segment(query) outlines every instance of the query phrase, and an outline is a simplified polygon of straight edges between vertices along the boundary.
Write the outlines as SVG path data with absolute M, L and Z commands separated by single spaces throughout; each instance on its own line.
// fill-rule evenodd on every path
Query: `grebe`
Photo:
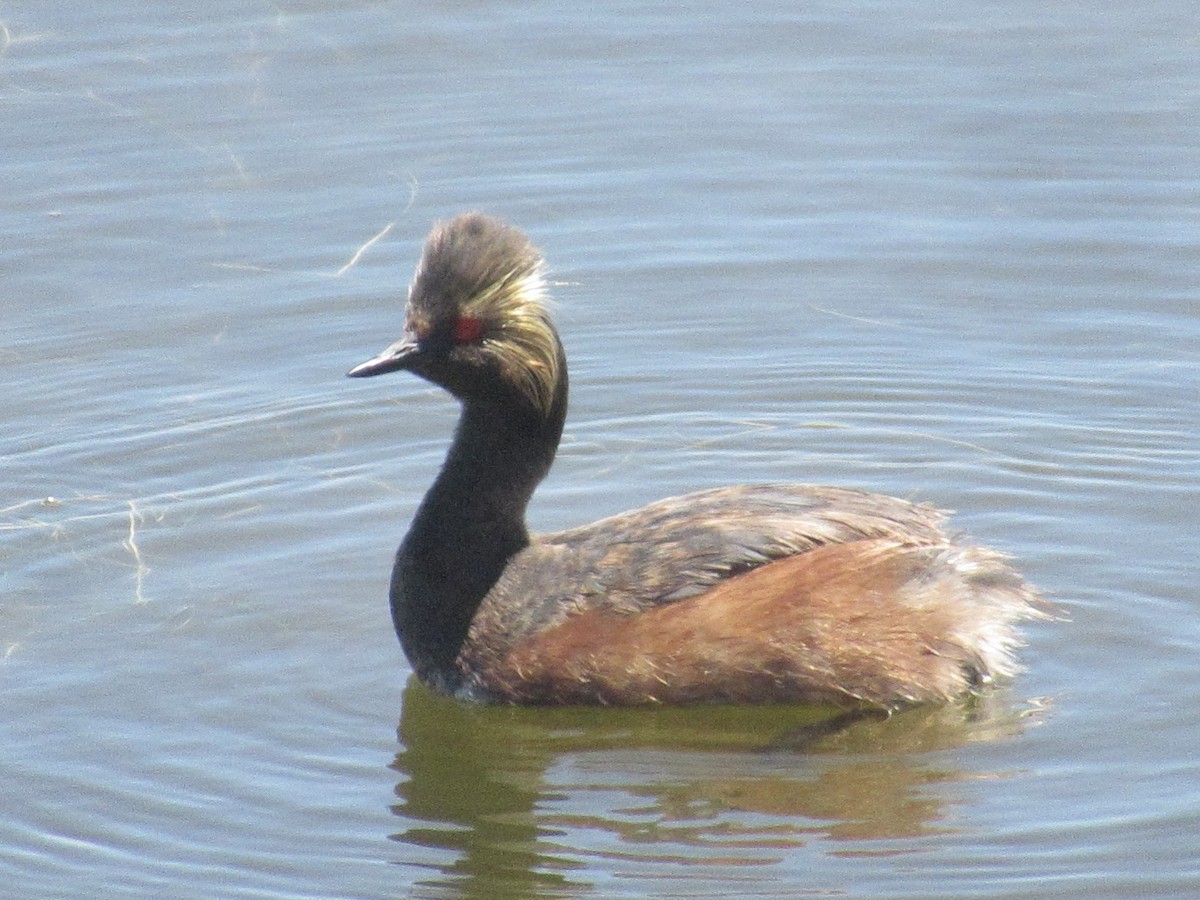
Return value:
M 927 506 L 845 488 L 777 483 L 706 490 L 663 500 L 571 530 L 531 536 L 524 521 L 528 502 L 556 456 L 567 408 L 568 382 L 565 352 L 546 308 L 543 258 L 520 229 L 475 212 L 437 224 L 428 238 L 407 297 L 404 337 L 347 374 L 357 378 L 406 369 L 444 388 L 462 403 L 461 417 L 445 461 L 397 552 L 390 591 L 393 620 L 405 653 L 419 678 L 434 689 L 467 700 L 520 704 L 799 703 L 888 710 L 916 703 L 948 701 L 1015 673 L 1016 621 L 1043 616 L 1037 595 L 993 550 L 954 545 L 940 528 L 944 513 Z

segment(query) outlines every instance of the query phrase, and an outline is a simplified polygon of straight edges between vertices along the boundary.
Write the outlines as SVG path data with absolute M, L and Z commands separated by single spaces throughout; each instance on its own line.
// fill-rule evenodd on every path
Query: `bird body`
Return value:
M 404 338 L 348 373 L 359 378 L 405 368 L 444 387 L 462 402 L 463 412 L 446 460 L 398 551 L 391 586 L 392 616 L 403 647 L 418 676 L 433 688 L 468 700 L 536 704 L 603 704 L 796 702 L 891 709 L 914 703 L 948 701 L 1016 672 L 1017 621 L 1042 616 L 1035 592 L 992 550 L 954 545 L 941 530 L 943 514 L 928 506 L 849 489 L 797 484 L 749 485 L 688 493 L 565 531 L 535 537 L 526 530 L 525 511 L 533 491 L 551 468 L 567 407 L 567 368 L 562 346 L 546 309 L 542 259 L 521 231 L 475 212 L 435 226 L 410 289 Z

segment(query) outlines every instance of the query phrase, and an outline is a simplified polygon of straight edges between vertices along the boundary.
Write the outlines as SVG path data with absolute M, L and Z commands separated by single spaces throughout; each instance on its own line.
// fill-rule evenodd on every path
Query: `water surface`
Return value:
M 1200 480 L 1200 180 L 1195 10 L 1175 1 L 1127 8 L 1017 2 L 969 10 L 919 4 L 656 8 L 637 6 L 226 3 L 204 8 L 69 2 L 7 11 L 0 22 L 0 294 L 4 312 L 0 524 L 0 759 L 6 778 L 0 869 L 13 896 L 351 897 L 553 896 L 1190 897 L 1200 891 L 1200 734 L 1195 532 Z M 572 363 L 572 410 L 558 464 L 530 511 L 536 529 L 568 527 L 675 492 L 742 481 L 806 480 L 864 487 L 957 509 L 957 527 L 1011 554 L 1072 620 L 1030 629 L 1024 677 L 981 704 L 909 713 L 809 742 L 788 739 L 811 720 L 804 710 L 529 711 L 463 709 L 412 686 L 385 609 L 390 556 L 446 448 L 454 404 L 414 378 L 348 382 L 342 373 L 397 336 L 403 289 L 431 221 L 478 207 L 525 226 L 550 258 L 558 318 Z

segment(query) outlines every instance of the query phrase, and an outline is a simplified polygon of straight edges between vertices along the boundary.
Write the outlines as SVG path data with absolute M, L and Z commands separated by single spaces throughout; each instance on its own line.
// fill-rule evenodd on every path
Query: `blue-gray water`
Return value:
M 0 8 L 0 419 L 0 772 L 0 892 L 16 897 L 503 897 L 510 896 L 1191 897 L 1200 892 L 1200 604 L 1195 536 L 1200 496 L 1200 21 L 1192 3 L 629 4 L 214 3 L 200 6 L 68 2 Z M 342 374 L 398 335 L 404 285 L 432 220 L 479 207 L 525 226 L 549 256 L 572 370 L 573 407 L 560 460 L 531 510 L 537 529 L 564 528 L 680 490 L 742 481 L 805 480 L 866 487 L 958 509 L 957 526 L 1007 553 L 1072 619 L 1030 629 L 1025 676 L 974 712 L 931 709 L 861 726 L 801 751 L 772 742 L 798 715 L 791 710 L 529 711 L 461 709 L 412 687 L 385 609 L 390 556 L 443 451 L 456 411 L 436 390 L 405 376 L 351 383 Z

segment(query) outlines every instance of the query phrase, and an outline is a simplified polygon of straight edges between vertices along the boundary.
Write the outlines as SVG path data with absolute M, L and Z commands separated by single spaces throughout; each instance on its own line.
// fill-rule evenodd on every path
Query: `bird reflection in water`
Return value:
M 1016 736 L 1041 717 L 1036 703 L 1016 705 L 1003 691 L 945 706 L 915 708 L 887 717 L 846 721 L 826 710 L 798 707 L 700 706 L 646 710 L 581 708 L 537 709 L 465 705 L 432 693 L 414 679 L 405 691 L 398 735 L 402 746 L 392 766 L 400 775 L 393 812 L 405 824 L 391 839 L 420 853 L 406 854 L 398 861 L 431 870 L 418 883 L 454 889 L 460 896 L 568 896 L 593 887 L 585 872 L 603 857 L 605 866 L 669 868 L 685 864 L 723 868 L 744 880 L 749 867 L 769 867 L 795 851 L 881 855 L 908 852 L 904 840 L 947 830 L 947 807 L 962 800 L 951 790 L 930 787 L 1003 774 L 963 770 L 946 752 L 966 745 Z

